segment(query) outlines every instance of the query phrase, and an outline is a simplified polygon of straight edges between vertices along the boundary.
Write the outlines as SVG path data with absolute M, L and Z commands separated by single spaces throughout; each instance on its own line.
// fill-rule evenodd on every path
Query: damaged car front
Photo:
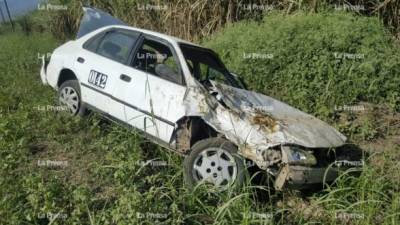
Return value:
M 236 75 L 229 73 L 216 54 L 210 50 L 193 46 L 180 45 L 193 77 L 197 80 L 198 87 L 205 96 L 203 101 L 199 101 L 198 94 L 192 100 L 189 95 L 187 105 L 197 100 L 201 106 L 198 110 L 192 106 L 188 106 L 191 110 L 188 114 L 201 115 L 204 121 L 214 129 L 222 136 L 233 143 L 238 147 L 238 154 L 247 159 L 252 161 L 261 169 L 275 177 L 274 186 L 278 191 L 286 187 L 302 188 L 312 184 L 317 184 L 334 180 L 338 175 L 338 168 L 333 166 L 336 159 L 334 153 L 336 149 L 345 145 L 346 137 L 326 123 L 310 115 L 273 98 L 246 89 L 242 82 Z

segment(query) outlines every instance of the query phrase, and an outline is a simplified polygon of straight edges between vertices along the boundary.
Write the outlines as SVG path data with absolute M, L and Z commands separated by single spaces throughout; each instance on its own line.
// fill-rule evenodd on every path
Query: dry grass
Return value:
M 400 28 L 400 2 L 397 0 L 387 0 L 383 1 L 375 0 L 352 0 L 348 1 L 340 0 L 332 0 L 320 1 L 312 0 L 300 1 L 284 0 L 280 1 L 274 0 L 258 0 L 254 1 L 244 0 L 224 0 L 217 4 L 213 1 L 207 0 L 171 0 L 167 1 L 155 0 L 150 1 L 138 0 L 129 0 L 123 1 L 113 0 L 109 1 L 101 0 L 92 0 L 88 1 L 78 0 L 71 0 L 68 10 L 57 12 L 56 17 L 52 22 L 51 27 L 54 34 L 61 38 L 75 34 L 79 26 L 80 19 L 82 14 L 81 7 L 89 1 L 90 5 L 104 10 L 121 19 L 129 24 L 134 26 L 162 32 L 188 40 L 197 41 L 204 37 L 208 36 L 226 24 L 245 19 L 252 19 L 259 20 L 263 14 L 272 8 L 278 10 L 283 10 L 288 13 L 292 13 L 298 10 L 303 10 L 312 12 L 316 12 L 344 4 L 356 6 L 362 6 L 364 9 L 356 13 L 370 16 L 375 15 L 379 16 L 389 29 L 399 36 Z M 265 6 L 265 10 L 259 9 Z

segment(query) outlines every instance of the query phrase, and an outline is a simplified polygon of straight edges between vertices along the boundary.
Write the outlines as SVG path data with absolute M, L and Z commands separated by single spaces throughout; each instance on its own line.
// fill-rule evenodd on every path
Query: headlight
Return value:
M 315 157 L 311 152 L 307 151 L 295 146 L 282 146 L 282 161 L 289 164 L 290 165 L 297 165 L 312 166 L 317 164 L 317 161 Z

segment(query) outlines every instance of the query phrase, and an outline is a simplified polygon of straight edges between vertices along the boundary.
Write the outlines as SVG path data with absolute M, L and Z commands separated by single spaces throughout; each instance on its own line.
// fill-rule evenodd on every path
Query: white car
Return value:
M 339 169 L 329 166 L 338 158 L 329 158 L 328 151 L 344 146 L 347 138 L 324 122 L 312 116 L 270 97 L 247 90 L 242 81 L 228 70 L 212 50 L 164 34 L 131 27 L 103 12 L 93 8 L 84 8 L 85 14 L 76 40 L 70 41 L 55 49 L 49 62 L 43 60 L 41 75 L 42 81 L 57 90 L 60 102 L 68 107 L 73 115 L 83 115 L 87 109 L 98 112 L 112 120 L 136 129 L 158 144 L 185 156 L 184 171 L 186 181 L 192 186 L 202 182 L 209 183 L 223 189 L 231 185 L 240 186 L 244 181 L 248 162 L 252 162 L 275 178 L 274 185 L 276 189 L 294 186 L 300 188 L 309 184 L 316 184 L 335 179 Z

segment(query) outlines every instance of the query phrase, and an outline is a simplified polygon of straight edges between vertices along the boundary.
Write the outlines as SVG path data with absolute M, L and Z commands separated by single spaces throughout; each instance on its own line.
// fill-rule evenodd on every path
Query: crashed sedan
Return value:
M 70 41 L 55 49 L 48 62 L 44 57 L 40 76 L 43 82 L 57 90 L 60 103 L 68 107 L 72 115 L 84 115 L 88 110 L 95 111 L 114 121 L 138 130 L 151 140 L 160 145 L 183 155 L 185 180 L 191 186 L 204 182 L 222 188 L 241 185 L 245 179 L 247 164 L 251 162 L 274 178 L 274 187 L 279 190 L 291 186 L 300 188 L 310 184 L 316 184 L 334 180 L 338 174 L 338 170 L 330 165 L 338 158 L 331 158 L 327 152 L 344 146 L 346 137 L 324 122 L 273 98 L 248 90 L 238 76 L 229 72 L 216 53 L 211 50 L 180 39 L 155 32 L 128 26 L 104 12 L 93 8 L 84 8 L 85 13 L 76 40 Z

